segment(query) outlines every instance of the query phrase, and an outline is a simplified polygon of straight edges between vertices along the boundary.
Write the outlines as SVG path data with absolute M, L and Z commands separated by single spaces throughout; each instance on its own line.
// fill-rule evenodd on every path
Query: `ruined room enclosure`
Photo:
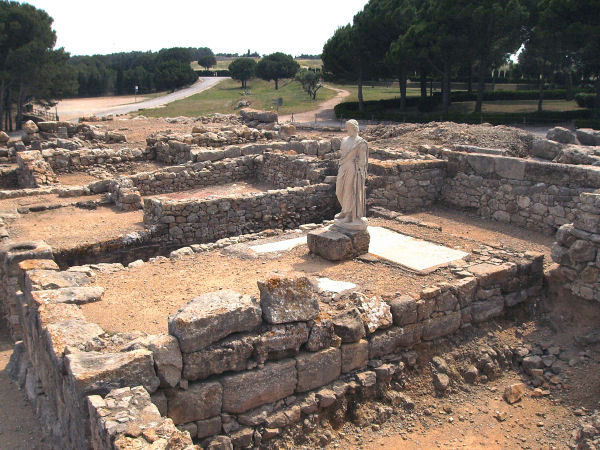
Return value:
M 339 137 L 319 140 L 277 137 L 236 123 L 220 135 L 201 126 L 189 135 L 150 135 L 144 150 L 102 149 L 101 153 L 85 150 L 17 151 L 17 183 L 39 186 L 1 191 L 5 242 L 2 252 L 3 310 L 17 343 L 11 367 L 12 376 L 26 391 L 56 446 L 108 448 L 147 445 L 157 441 L 229 446 L 325 445 L 332 440 L 355 446 L 359 431 L 348 429 L 347 420 L 361 427 L 410 418 L 415 404 L 410 397 L 426 375 L 432 378 L 437 403 L 470 389 L 479 389 L 502 375 L 529 383 L 523 404 L 536 411 L 533 401 L 539 393 L 539 407 L 546 412 L 550 396 L 568 384 L 574 368 L 594 361 L 595 353 L 581 354 L 571 367 L 573 336 L 559 353 L 534 341 L 545 333 L 533 312 L 548 307 L 548 286 L 563 290 L 552 298 L 581 302 L 594 318 L 594 307 L 573 295 L 595 302 L 598 287 L 596 263 L 600 212 L 596 191 L 600 178 L 597 168 L 581 165 L 564 165 L 528 158 L 509 157 L 491 149 L 424 147 L 412 151 L 379 147 L 372 141 L 367 194 L 373 245 L 368 255 L 341 263 L 332 263 L 308 253 L 306 231 L 327 225 L 337 210 L 334 188 Z M 62 176 L 94 173 L 109 160 L 115 176 L 76 186 L 59 183 Z M 433 246 L 417 258 L 405 257 L 420 246 Z M 392 251 L 381 243 L 380 236 L 395 239 Z M 451 255 L 444 260 L 427 262 L 431 256 Z M 443 354 L 449 368 L 431 357 Z M 594 323 L 585 323 L 582 333 L 594 329 Z M 432 407 L 420 398 L 416 403 L 426 409 Z

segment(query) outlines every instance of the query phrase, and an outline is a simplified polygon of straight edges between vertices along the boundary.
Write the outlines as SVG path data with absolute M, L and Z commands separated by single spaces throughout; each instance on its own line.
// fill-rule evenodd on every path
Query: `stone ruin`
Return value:
M 104 288 L 92 284 L 96 271 L 118 270 L 169 254 L 174 259 L 251 242 L 289 229 L 301 233 L 328 224 L 338 210 L 334 189 L 339 138 L 302 139 L 288 126 L 275 126 L 270 115 L 244 112 L 241 118 L 217 119 L 218 127 L 203 119 L 194 122 L 190 134 L 157 134 L 148 136 L 145 149 L 93 147 L 98 144 L 124 144 L 125 135 L 99 131 L 88 124 L 44 123 L 29 127 L 23 142 L 10 142 L 3 158 L 18 165 L 1 173 L 0 200 L 55 194 L 62 198 L 104 195 L 103 202 L 123 211 L 141 211 L 144 229 L 113 239 L 77 245 L 58 251 L 42 241 L 21 242 L 11 239 L 11 217 L 2 222 L 0 309 L 16 342 L 9 370 L 12 379 L 24 390 L 56 448 L 244 448 L 277 446 L 277 439 L 317 430 L 322 419 L 341 420 L 361 403 L 378 398 L 401 406 L 404 398 L 392 388 L 405 376 L 420 343 L 432 343 L 538 302 L 549 279 L 557 282 L 572 295 L 593 303 L 600 301 L 600 170 L 595 166 L 596 134 L 582 129 L 575 134 L 553 129 L 546 140 L 533 140 L 529 157 L 507 156 L 503 150 L 470 146 L 425 146 L 409 151 L 371 146 L 367 188 L 369 216 L 403 224 L 403 214 L 439 204 L 467 209 L 481 217 L 556 236 L 552 256 L 556 264 L 544 273 L 543 254 L 488 248 L 470 254 L 459 267 L 441 269 L 448 281 L 434 282 L 412 295 L 399 289 L 384 296 L 371 296 L 357 290 L 336 296 L 340 308 L 332 309 L 330 296 L 318 288 L 314 279 L 279 275 L 257 280 L 258 298 L 227 288 L 195 297 L 168 317 L 168 334 L 111 333 L 86 318 L 81 306 L 102 300 Z M 191 190 L 257 179 L 268 187 L 261 192 L 200 198 L 184 194 Z M 56 175 L 108 166 L 117 168 L 115 176 L 75 187 L 61 185 Z M 164 166 L 154 171 L 123 175 L 117 167 L 151 160 Z M 536 361 L 515 353 L 501 357 L 526 371 L 541 370 Z

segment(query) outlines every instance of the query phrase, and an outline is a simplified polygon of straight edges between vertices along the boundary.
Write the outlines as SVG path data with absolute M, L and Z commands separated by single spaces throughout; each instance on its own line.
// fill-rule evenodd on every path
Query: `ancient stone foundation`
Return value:
M 10 247 L 2 251 L 3 276 L 6 281 L 2 304 L 12 304 L 22 339 L 17 345 L 10 366 L 11 376 L 25 388 L 45 427 L 64 448 L 127 448 L 159 442 L 191 445 L 191 438 L 207 445 L 211 442 L 239 448 L 264 444 L 298 422 L 336 411 L 342 403 L 384 395 L 393 377 L 404 369 L 404 352 L 423 342 L 450 335 L 460 328 L 501 316 L 505 311 L 540 294 L 543 276 L 541 256 L 527 255 L 502 264 L 478 263 L 465 268 L 463 279 L 427 287 L 417 297 L 398 295 L 387 303 L 355 293 L 355 306 L 328 318 L 321 317 L 318 297 L 308 279 L 271 278 L 259 284 L 260 300 L 225 290 L 196 297 L 169 318 L 169 334 L 144 336 L 124 334 L 107 334 L 97 325 L 87 321 L 77 305 L 102 299 L 102 288 L 89 286 L 89 275 L 84 271 L 60 271 L 52 259 L 48 248 L 39 242 L 30 248 Z M 366 312 L 375 303 L 383 315 L 374 322 Z

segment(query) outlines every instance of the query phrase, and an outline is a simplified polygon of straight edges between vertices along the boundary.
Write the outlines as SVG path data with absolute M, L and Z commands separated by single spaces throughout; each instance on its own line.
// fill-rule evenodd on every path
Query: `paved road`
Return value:
M 200 77 L 196 83 L 188 87 L 163 96 L 147 100 L 137 103 L 112 107 L 96 113 L 97 116 L 103 116 L 109 114 L 124 114 L 139 110 L 140 109 L 155 108 L 190 96 L 201 92 L 214 86 L 227 77 Z

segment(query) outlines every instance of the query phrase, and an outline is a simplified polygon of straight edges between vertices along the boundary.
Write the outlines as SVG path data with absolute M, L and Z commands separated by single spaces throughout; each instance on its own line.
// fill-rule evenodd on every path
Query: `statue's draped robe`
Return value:
M 367 165 L 368 149 L 366 141 L 362 137 L 357 137 L 347 148 L 342 144 L 340 161 L 336 184 L 336 195 L 342 207 L 342 212 L 355 218 L 361 218 L 366 216 L 366 191 L 365 186 L 367 170 Z

